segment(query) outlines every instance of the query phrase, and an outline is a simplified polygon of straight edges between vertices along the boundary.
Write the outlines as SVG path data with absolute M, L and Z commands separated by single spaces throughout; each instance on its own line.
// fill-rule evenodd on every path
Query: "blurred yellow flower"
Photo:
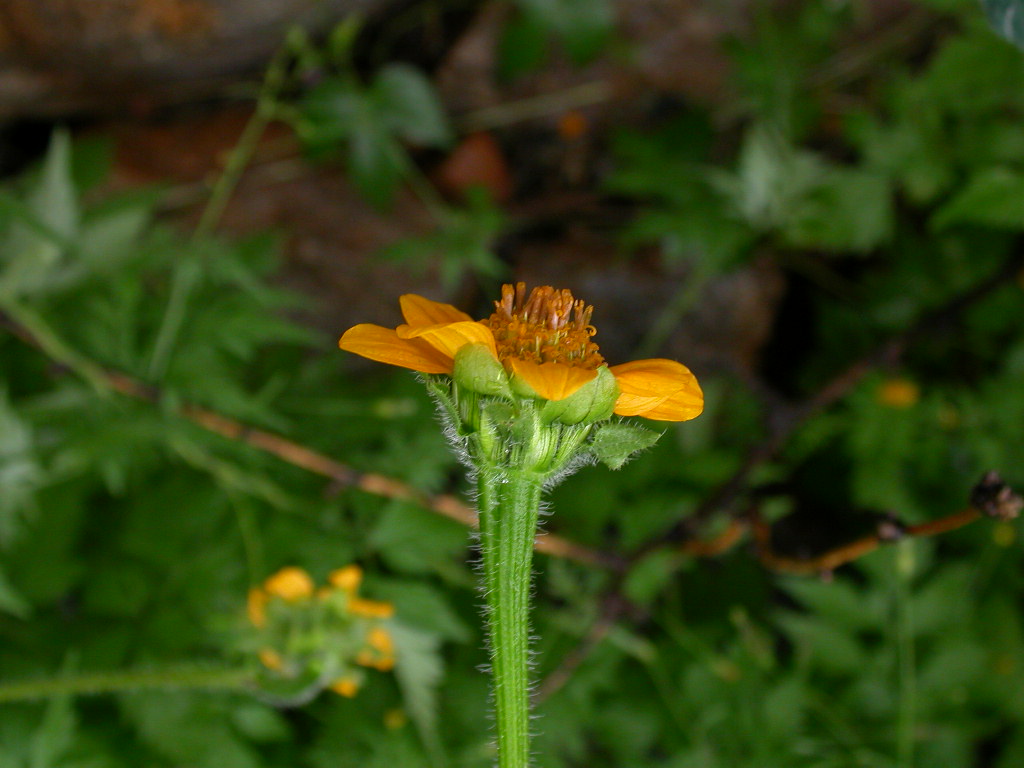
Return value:
M 394 606 L 390 603 L 365 599 L 357 597 L 351 597 L 348 602 L 347 606 L 350 613 L 367 618 L 377 618 L 382 619 L 391 618 L 394 614 Z
M 278 652 L 270 648 L 263 648 L 259 650 L 258 655 L 260 660 L 266 668 L 276 671 L 281 669 L 283 665 L 283 660 Z
M 249 590 L 247 598 L 247 615 L 249 620 L 252 625 L 258 628 L 262 628 L 266 623 L 266 609 L 267 595 L 261 588 L 254 587 Z
M 328 580 L 331 585 L 344 591 L 351 595 L 357 591 L 362 579 L 362 569 L 357 565 L 352 564 L 333 571 L 329 575 Z
M 295 601 L 312 596 L 314 589 L 313 581 L 307 572 L 297 567 L 284 567 L 264 582 L 263 589 L 268 596 L 276 596 L 288 601 Z
M 382 654 L 387 655 L 393 655 L 394 651 L 394 646 L 392 638 L 389 632 L 382 627 L 377 626 L 372 628 L 368 634 L 367 641 L 370 647 Z
M 345 676 L 335 681 L 329 686 L 331 690 L 340 695 L 347 698 L 352 698 L 357 694 L 359 686 L 358 682 L 352 677 Z

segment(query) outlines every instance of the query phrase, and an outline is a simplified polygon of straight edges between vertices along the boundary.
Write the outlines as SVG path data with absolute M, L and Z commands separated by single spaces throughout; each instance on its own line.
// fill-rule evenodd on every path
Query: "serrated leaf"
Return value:
M 453 521 L 405 503 L 389 504 L 370 537 L 371 544 L 392 568 L 405 573 L 423 573 L 439 570 L 443 572 L 450 569 L 452 560 L 468 546 L 468 537 L 464 527 Z
M 8 399 L 6 389 L 0 385 L 0 547 L 8 546 L 17 536 L 21 528 L 26 511 L 31 509 L 36 491 L 44 481 L 45 474 L 35 455 L 32 426 L 15 412 Z
M 625 423 L 608 423 L 599 428 L 591 443 L 591 450 L 599 460 L 613 470 L 621 468 L 632 455 L 653 446 L 662 434 L 636 425 Z
M 8 239 L 0 247 L 0 257 L 8 263 L 0 276 L 0 288 L 9 293 L 30 293 L 47 287 L 65 249 L 70 246 L 77 232 L 79 217 L 77 197 L 71 174 L 70 139 L 65 131 L 56 131 L 38 177 L 22 202 L 15 201 L 12 209 L 15 224 Z
M 438 729 L 438 687 L 444 675 L 444 663 L 440 651 L 441 643 L 439 637 L 395 622 L 391 627 L 396 653 L 395 673 L 402 691 L 405 708 L 416 725 L 424 744 L 434 759 L 435 764 L 443 764 L 443 755 Z

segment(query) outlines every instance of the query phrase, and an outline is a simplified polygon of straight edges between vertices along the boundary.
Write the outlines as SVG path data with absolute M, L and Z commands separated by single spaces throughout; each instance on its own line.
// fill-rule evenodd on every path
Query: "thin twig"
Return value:
M 468 112 L 456 117 L 454 121 L 460 130 L 469 132 L 503 127 L 527 120 L 558 114 L 573 109 L 607 101 L 613 96 L 613 90 L 610 84 L 604 81 L 594 81 L 567 88 L 559 92 L 541 94 L 536 96 L 483 108 Z

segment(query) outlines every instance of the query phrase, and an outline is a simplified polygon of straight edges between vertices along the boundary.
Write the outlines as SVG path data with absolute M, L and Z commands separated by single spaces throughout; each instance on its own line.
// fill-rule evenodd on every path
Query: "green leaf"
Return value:
M 625 423 L 609 423 L 599 427 L 591 443 L 591 450 L 599 460 L 613 470 L 621 468 L 635 453 L 652 447 L 660 437 L 661 433 L 636 425 Z
M 0 549 L 9 546 L 20 533 L 27 513 L 34 507 L 35 493 L 45 480 L 45 473 L 35 453 L 33 430 L 31 424 L 20 416 L 13 408 L 8 398 L 6 389 L 0 385 Z
M 425 272 L 440 263 L 441 281 L 446 291 L 453 291 L 468 273 L 484 277 L 497 278 L 507 272 L 507 266 L 495 255 L 494 244 L 505 225 L 505 217 L 482 188 L 473 188 L 467 195 L 467 204 L 460 208 L 445 208 L 437 229 L 423 236 L 406 238 L 382 251 L 383 257 L 408 262 L 417 270 Z
M 33 734 L 30 758 L 26 768 L 56 768 L 64 763 L 64 759 L 74 743 L 77 723 L 70 696 L 65 695 L 53 699 L 47 704 L 43 721 L 37 731 Z
M 448 596 L 444 592 L 424 581 L 389 579 L 374 582 L 374 595 L 392 603 L 395 607 L 396 614 L 402 618 L 403 622 L 412 627 L 457 643 L 467 643 L 473 638 L 473 632 L 453 608 Z
M 247 702 L 239 704 L 232 714 L 234 725 L 239 731 L 252 740 L 259 743 L 275 743 L 287 741 L 292 733 L 291 725 L 279 712 L 264 704 L 256 702 Z
M 390 566 L 405 573 L 426 573 L 432 571 L 448 572 L 453 568 L 455 558 L 464 551 L 468 543 L 467 533 L 464 527 L 453 521 L 406 503 L 394 503 L 388 505 L 370 537 L 370 542 Z
M 406 174 L 408 159 L 404 151 L 394 138 L 385 132 L 380 124 L 362 123 L 351 137 L 348 155 L 348 167 L 352 181 L 362 193 L 377 207 L 385 208 L 392 202 L 395 191 L 401 178 Z
M 405 706 L 435 764 L 445 763 L 438 728 L 438 688 L 444 676 L 444 663 L 440 652 L 441 644 L 439 637 L 404 625 L 399 622 L 395 622 L 390 626 L 395 645 L 395 673 L 402 691 Z
M 934 214 L 931 224 L 940 229 L 956 224 L 967 223 L 1019 230 L 1024 228 L 1024 174 L 1001 166 L 978 171 L 968 182 L 966 186 Z
M 793 209 L 791 220 L 784 225 L 785 236 L 797 246 L 843 251 L 866 252 L 881 245 L 890 235 L 893 228 L 892 196 L 888 180 L 884 175 L 858 169 L 836 167 L 828 169 L 819 185 L 815 188 Z
M 799 646 L 801 651 L 811 657 L 818 667 L 824 671 L 838 673 L 853 673 L 865 661 L 865 651 L 852 633 L 820 620 L 817 617 L 788 613 L 776 619 L 779 625 L 795 644 Z
M 4 612 L 21 619 L 27 619 L 30 615 L 32 611 L 31 606 L 27 600 L 20 594 L 10 582 L 3 570 L 0 570 L 0 612 Z
M 642 606 L 649 605 L 662 590 L 676 572 L 678 556 L 675 552 L 669 549 L 661 549 L 648 554 L 630 569 L 623 587 L 624 594 L 632 601 Z
M 850 631 L 860 631 L 879 626 L 884 621 L 885 609 L 884 603 L 867 591 L 858 590 L 846 581 L 827 582 L 803 578 L 788 578 L 782 580 L 780 585 L 806 608 L 825 621 Z
M 299 135 L 305 144 L 316 150 L 325 150 L 348 138 L 353 133 L 366 110 L 365 98 L 355 82 L 349 79 L 335 77 L 326 79 L 306 94 L 300 105 L 296 125 Z
M 611 0 L 516 0 L 526 14 L 532 16 L 559 36 L 575 63 L 582 64 L 595 56 L 609 39 L 613 30 L 614 14 Z
M 439 99 L 431 83 L 421 71 L 405 64 L 391 64 L 383 69 L 373 81 L 370 97 L 374 103 L 376 113 L 385 127 L 402 138 L 415 144 L 434 147 L 443 147 L 451 141 L 452 133 Z
M 0 290 L 12 293 L 31 293 L 45 289 L 58 268 L 62 254 L 70 247 L 78 231 L 79 215 L 77 196 L 72 179 L 70 140 L 66 132 L 57 130 L 54 134 L 40 173 L 23 201 L 15 201 L 12 209 L 15 224 L 7 240 L 0 244 L 0 263 L 6 260 L 7 266 L 0 274 Z
M 73 184 L 71 168 L 71 146 L 69 134 L 62 129 L 54 133 L 38 182 L 28 197 L 28 204 L 44 224 L 63 239 L 70 240 L 76 234 L 79 217 L 77 194 Z
M 504 80 L 511 80 L 537 70 L 545 60 L 548 52 L 548 32 L 544 25 L 534 17 L 526 14 L 516 16 L 505 24 L 499 44 L 498 55 L 499 76 Z

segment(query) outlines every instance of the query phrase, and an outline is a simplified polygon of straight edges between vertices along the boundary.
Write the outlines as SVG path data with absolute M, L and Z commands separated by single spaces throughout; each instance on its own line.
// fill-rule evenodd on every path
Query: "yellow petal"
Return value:
M 346 676 L 338 679 L 329 686 L 332 691 L 344 697 L 351 698 L 357 694 L 359 685 L 354 678 Z
M 263 588 L 267 595 L 279 597 L 287 601 L 294 601 L 304 599 L 313 595 L 314 586 L 309 574 L 302 569 L 294 566 L 290 566 L 281 569 L 266 580 Z
M 251 624 L 257 628 L 261 628 L 265 626 L 266 622 L 266 610 L 267 594 L 260 589 L 254 587 L 249 590 L 247 600 L 247 615 Z
M 703 394 L 695 377 L 690 370 L 678 362 L 662 359 L 636 361 L 611 367 L 621 390 L 614 413 L 625 416 L 641 416 L 652 419 L 670 421 L 684 421 L 697 417 L 703 411 Z
M 510 365 L 514 374 L 522 379 L 543 399 L 557 401 L 567 398 L 597 376 L 597 370 L 579 368 L 555 362 L 537 363 L 516 358 L 511 358 L 507 361 Z
M 497 357 L 496 346 L 493 334 L 489 328 L 478 322 L 470 320 L 426 326 L 401 325 L 396 330 L 396 334 L 401 339 L 424 342 L 441 354 L 452 360 L 458 351 L 467 344 L 482 343 Z M 447 372 L 451 373 L 453 364 L 449 363 Z
M 274 671 L 280 670 L 283 666 L 283 661 L 279 653 L 268 647 L 258 650 L 258 656 L 263 665 L 267 668 Z
M 451 356 L 445 356 L 427 342 L 416 339 L 400 338 L 394 330 L 371 324 L 360 324 L 346 331 L 339 341 L 339 348 L 373 360 L 426 373 L 451 373 L 453 364 Z
M 362 579 L 362 570 L 358 565 L 352 564 L 333 571 L 329 575 L 328 580 L 331 585 L 344 591 L 351 595 L 355 594 Z
M 470 316 L 450 304 L 439 303 L 414 294 L 405 294 L 399 298 L 402 314 L 407 324 L 414 327 L 452 323 L 464 321 L 473 321 Z
M 388 631 L 382 627 L 374 627 L 369 632 L 367 638 L 367 643 L 375 650 L 385 655 L 390 655 L 394 653 L 394 643 Z
M 387 602 L 371 600 L 355 597 L 350 597 L 347 604 L 347 609 L 351 614 L 368 618 L 379 618 L 383 619 L 390 618 L 394 615 L 394 608 L 393 604 Z

